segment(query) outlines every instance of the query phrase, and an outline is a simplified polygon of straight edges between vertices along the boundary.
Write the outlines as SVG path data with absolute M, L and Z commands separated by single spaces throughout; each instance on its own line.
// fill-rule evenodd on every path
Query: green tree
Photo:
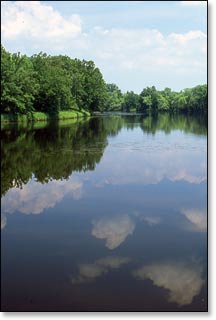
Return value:
M 70 80 L 68 75 L 64 69 L 59 65 L 57 57 L 51 57 L 41 53 L 40 54 L 32 56 L 32 62 L 34 66 L 37 76 L 36 75 L 39 86 L 39 90 L 35 100 L 35 110 L 42 111 L 51 114 L 55 114 L 62 110 L 68 110 L 72 103 L 72 96 L 70 88 Z
M 153 112 L 157 111 L 158 107 L 158 93 L 155 87 L 156 86 L 154 86 L 150 87 L 144 88 L 140 95 L 141 99 L 141 110 L 142 112 L 149 111 Z
M 157 91 L 155 86 L 144 88 L 139 96 L 132 91 L 128 91 L 124 96 L 116 84 L 106 84 L 100 71 L 95 65 L 93 61 L 80 60 L 61 55 L 57 56 L 50 56 L 41 52 L 30 57 L 19 53 L 13 54 L 7 52 L 2 45 L 1 47 L 1 113 L 24 114 L 30 115 L 34 111 L 42 111 L 49 114 L 57 114 L 60 110 L 85 109 L 90 112 L 99 111 L 117 111 L 121 110 L 129 112 L 148 112 L 155 113 L 158 111 L 178 111 L 198 113 L 207 112 L 207 85 L 199 85 L 193 88 L 187 88 L 179 92 L 173 92 L 169 87 L 161 91 Z
M 164 96 L 160 93 L 158 93 L 157 101 L 158 103 L 158 110 L 165 111 L 169 110 L 170 105 L 169 102 L 168 98 Z
M 32 112 L 34 110 L 33 106 L 36 94 L 38 90 L 38 86 L 37 82 L 35 78 L 35 73 L 30 59 L 26 55 L 21 56 L 20 53 L 14 54 L 8 53 L 1 45 L 1 108 L 3 113 L 10 113 L 14 114 L 23 113 L 23 114 Z
M 106 84 L 106 92 L 105 107 L 105 111 L 121 111 L 122 106 L 123 102 L 123 95 L 121 91 L 118 87 L 117 85 L 112 83 L 113 84 Z
M 139 95 L 135 93 L 132 91 L 125 93 L 123 97 L 124 98 L 122 106 L 122 110 L 128 112 L 135 112 L 140 110 L 140 99 Z

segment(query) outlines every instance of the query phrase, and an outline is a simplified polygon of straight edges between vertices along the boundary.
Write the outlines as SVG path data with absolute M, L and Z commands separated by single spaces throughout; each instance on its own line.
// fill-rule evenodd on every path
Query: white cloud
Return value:
M 74 199 L 79 199 L 82 195 L 82 189 L 83 185 L 81 181 L 77 178 L 72 176 L 69 180 L 65 181 L 55 180 L 51 181 L 46 184 L 42 184 L 34 181 L 32 181 L 24 185 L 22 189 L 16 188 L 10 189 L 7 193 L 2 199 L 2 212 L 7 213 L 12 213 L 16 211 L 26 214 L 38 214 L 42 213 L 45 209 L 49 208 L 53 208 L 56 204 L 62 200 L 65 195 L 72 195 Z
M 89 49 L 94 55 L 99 64 L 103 67 L 105 62 L 106 63 L 110 62 L 110 65 L 113 69 L 117 67 L 121 70 L 130 70 L 159 72 L 160 71 L 167 67 L 178 74 L 182 68 L 186 68 L 193 69 L 198 67 L 203 68 L 205 67 L 207 58 L 203 48 L 207 48 L 207 38 L 206 34 L 199 30 L 192 30 L 186 33 L 172 33 L 164 36 L 159 30 L 153 29 L 111 29 L 109 30 L 98 27 L 94 29 L 93 36 L 89 35 Z
M 46 39 L 51 42 L 54 38 L 57 42 L 59 41 L 66 40 L 75 37 L 81 33 L 81 18 L 77 15 L 72 15 L 67 19 L 62 16 L 58 11 L 54 10 L 52 6 L 44 4 L 39 1 L 18 1 L 14 2 L 8 1 L 4 3 L 2 9 L 2 37 L 9 39 L 14 39 L 18 37 L 26 37 L 30 39 L 36 39 L 40 41 L 40 39 Z
M 132 235 L 134 231 L 135 227 L 135 222 L 126 214 L 122 215 L 120 215 L 110 218 L 102 218 L 98 220 L 96 220 L 92 222 L 93 224 L 92 235 L 99 239 L 106 239 L 106 247 L 112 250 L 116 248 L 122 243 L 124 242 L 128 235 Z
M 87 30 L 83 30 L 82 25 L 86 26 L 86 21 L 82 21 L 80 16 L 74 13 L 69 18 L 62 15 L 50 5 L 37 1 L 21 1 L 13 2 L 7 1 L 2 6 L 2 42 L 9 50 L 18 51 L 29 54 L 35 53 L 39 51 L 45 51 L 50 54 L 64 54 L 82 59 L 89 59 L 94 60 L 96 64 L 101 70 L 106 80 L 115 82 L 120 78 L 124 77 L 124 82 L 129 78 L 134 75 L 141 77 L 143 82 L 140 86 L 148 85 L 153 81 L 156 86 L 158 79 L 164 87 L 164 82 L 171 86 L 170 78 L 178 78 L 178 82 L 183 81 L 186 87 L 185 79 L 193 77 L 195 82 L 206 82 L 206 74 L 207 56 L 206 52 L 207 44 L 207 37 L 205 33 L 200 30 L 189 30 L 184 33 L 171 33 L 167 34 L 163 33 L 159 30 L 150 28 L 115 28 L 98 26 L 96 19 L 95 26 L 91 25 Z M 112 77 L 115 71 L 115 78 Z M 132 89 L 130 80 L 130 90 Z
M 186 217 L 188 221 L 192 224 L 190 230 L 195 231 L 202 232 L 206 232 L 207 230 L 207 213 L 206 208 L 204 209 L 198 209 L 192 208 L 188 209 L 184 208 L 182 210 L 181 208 L 181 213 Z
M 206 42 L 207 36 L 204 32 L 197 30 L 194 31 L 190 31 L 187 33 L 183 34 L 171 33 L 168 38 L 170 40 L 177 44 L 177 45 L 184 46 L 188 45 L 191 41 L 196 40 L 202 39 Z
M 196 7 L 203 6 L 207 6 L 207 1 L 180 1 L 180 4 L 184 6 L 189 6 Z
M 169 290 L 169 294 L 168 299 L 170 302 L 174 302 L 181 306 L 190 304 L 195 296 L 198 295 L 205 281 L 202 278 L 202 269 L 200 265 L 196 262 L 186 263 L 178 263 L 174 262 L 172 263 L 162 263 L 147 265 L 135 271 L 134 271 L 133 275 L 137 278 L 141 280 L 150 279 L 157 286 Z
M 114 69 L 118 67 L 125 70 L 145 70 L 151 68 L 152 70 L 169 66 L 173 68 L 200 66 L 205 66 L 206 62 L 206 52 L 203 52 L 203 48 L 206 48 L 206 34 L 199 30 L 192 30 L 184 34 L 178 33 L 172 33 L 164 36 L 158 29 L 148 29 L 104 28 L 100 26 L 96 26 L 90 29 L 86 33 L 82 32 L 82 25 L 80 16 L 75 14 L 66 19 L 49 5 L 43 4 L 39 1 L 18 1 L 16 2 L 7 2 L 2 9 L 2 36 L 3 40 L 12 40 L 19 39 L 23 42 L 26 37 L 37 48 L 41 50 L 48 49 L 51 43 L 53 50 L 64 50 L 70 54 L 75 52 L 83 57 L 87 55 L 92 58 L 103 67 L 104 63 L 112 62 L 110 66 Z
M 79 267 L 78 275 L 74 276 L 71 277 L 71 281 L 73 284 L 77 284 L 86 282 L 90 282 L 101 276 L 105 274 L 112 269 L 117 269 L 121 267 L 123 265 L 131 261 L 130 260 L 130 259 L 126 257 L 114 256 L 107 256 L 107 257 L 96 260 L 94 263 L 90 264 L 81 264 Z

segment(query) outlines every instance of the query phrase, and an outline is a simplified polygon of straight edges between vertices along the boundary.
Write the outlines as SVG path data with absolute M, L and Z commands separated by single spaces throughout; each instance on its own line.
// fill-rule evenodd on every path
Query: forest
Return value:
M 29 115 L 35 112 L 42 112 L 46 114 L 54 116 L 63 111 L 85 111 L 90 113 L 97 112 L 120 111 L 132 113 L 135 112 L 142 113 L 162 111 L 194 113 L 207 112 L 207 85 L 198 85 L 192 88 L 187 88 L 177 92 L 173 91 L 169 88 L 159 91 L 154 86 L 144 88 L 140 94 L 129 91 L 124 94 L 116 84 L 109 84 L 104 81 L 102 73 L 95 65 L 93 61 L 73 59 L 65 55 L 51 56 L 41 52 L 30 57 L 17 53 L 8 53 L 2 45 L 1 47 L 1 114 L 24 115 Z

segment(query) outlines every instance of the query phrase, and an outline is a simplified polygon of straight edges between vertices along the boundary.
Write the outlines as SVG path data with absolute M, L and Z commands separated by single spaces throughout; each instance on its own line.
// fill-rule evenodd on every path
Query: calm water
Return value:
M 2 311 L 207 311 L 207 131 L 205 119 L 182 116 L 171 116 L 162 114 L 154 117 L 129 116 L 123 115 L 97 117 L 74 124 L 70 120 L 61 123 L 39 124 L 35 127 L 5 126 L 2 130 L 2 184 L 1 188 L 2 196 L 1 230 L 2 246 Z

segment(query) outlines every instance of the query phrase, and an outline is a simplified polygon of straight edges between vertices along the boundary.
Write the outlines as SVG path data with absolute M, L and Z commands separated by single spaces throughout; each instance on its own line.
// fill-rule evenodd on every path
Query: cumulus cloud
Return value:
M 46 46 L 46 41 L 50 42 L 56 49 L 63 48 L 59 44 L 64 42 L 65 48 L 71 48 L 71 52 L 78 47 L 80 47 L 84 55 L 89 51 L 101 64 L 105 61 L 111 61 L 116 65 L 124 69 L 145 69 L 172 66 L 170 67 L 195 66 L 203 65 L 204 61 L 199 59 L 199 55 L 206 56 L 201 50 L 206 44 L 206 34 L 199 30 L 191 30 L 183 34 L 179 33 L 173 33 L 166 35 L 156 29 L 148 29 L 104 28 L 101 26 L 96 26 L 86 32 L 82 32 L 82 25 L 80 16 L 74 14 L 69 18 L 65 18 L 50 5 L 44 4 L 39 1 L 23 1 L 11 2 L 9 1 L 4 4 L 2 12 L 2 35 L 3 39 L 13 39 L 25 37 L 34 42 Z M 79 37 L 78 41 L 67 42 L 70 38 L 72 40 Z
M 147 265 L 133 272 L 133 275 L 137 278 L 141 280 L 150 279 L 156 286 L 161 287 L 168 290 L 169 292 L 168 298 L 169 302 L 174 302 L 181 306 L 191 304 L 194 297 L 199 294 L 200 291 L 204 282 L 202 278 L 202 267 L 196 262 L 185 263 L 187 262 L 178 263 L 172 262 L 174 263 L 163 263 Z
M 107 29 L 100 27 L 96 27 L 94 30 L 94 40 L 90 41 L 90 46 L 95 45 L 96 40 L 98 44 L 93 51 L 96 57 L 101 63 L 104 61 L 112 61 L 117 66 L 122 69 L 139 70 L 148 70 L 157 71 L 161 69 L 169 67 L 170 68 L 178 73 L 182 67 L 194 68 L 206 66 L 206 54 L 203 50 L 207 45 L 207 35 L 203 32 L 199 30 L 191 30 L 185 33 L 172 33 L 165 35 L 157 29 L 119 29 L 115 28 L 111 29 Z
M 96 260 L 94 263 L 90 264 L 81 264 L 79 267 L 78 275 L 74 276 L 71 277 L 71 282 L 74 284 L 88 282 L 90 282 L 103 275 L 107 273 L 112 269 L 117 269 L 121 267 L 123 265 L 131 261 L 130 260 L 130 259 L 126 257 L 116 256 L 107 256 L 107 257 Z
M 187 219 L 191 224 L 191 226 L 190 230 L 195 231 L 202 232 L 206 232 L 207 230 L 207 212 L 206 208 L 200 209 L 195 208 L 191 208 L 187 209 L 188 208 L 185 208 L 181 209 L 181 212 Z
M 51 5 L 45 4 L 39 1 L 18 1 L 14 2 L 10 1 L 4 1 L 2 8 L 2 37 L 9 39 L 14 39 L 21 36 L 26 37 L 30 39 L 45 39 L 52 40 L 53 38 L 57 38 L 62 41 L 63 39 L 66 40 L 75 37 L 81 33 L 81 18 L 77 15 L 72 15 L 68 18 L 64 18 L 58 11 L 54 10 Z
M 105 77 L 110 77 L 110 73 L 116 72 L 116 77 L 121 76 L 129 75 L 133 72 L 144 73 L 143 79 L 147 83 L 152 77 L 166 83 L 173 74 L 176 77 L 184 76 L 183 81 L 192 75 L 194 77 L 198 76 L 198 81 L 203 82 L 206 75 L 207 53 L 206 55 L 207 43 L 207 35 L 200 30 L 190 30 L 184 33 L 172 33 L 166 34 L 155 28 L 105 28 L 100 25 L 92 25 L 84 31 L 81 17 L 74 12 L 70 17 L 65 17 L 56 10 L 49 4 L 38 1 L 4 1 L 2 7 L 2 40 L 6 47 L 13 47 L 13 51 L 20 51 L 26 53 L 30 52 L 30 48 L 39 51 L 46 51 L 50 54 L 65 54 L 82 59 L 90 59 L 95 61 L 102 71 Z M 131 80 L 129 89 L 131 89 Z
M 7 223 L 7 219 L 5 215 L 1 214 L 1 229 L 4 229 Z
M 65 195 L 71 195 L 75 199 L 79 199 L 82 195 L 82 191 L 83 183 L 77 178 L 72 176 L 69 180 L 65 181 L 54 180 L 47 183 L 48 184 L 43 184 L 33 181 L 30 182 L 24 185 L 22 189 L 16 188 L 10 189 L 7 193 L 2 199 L 2 212 L 7 213 L 12 213 L 16 211 L 26 214 L 38 214 L 42 213 L 45 209 L 49 208 L 53 208 L 56 204 L 62 200 Z
M 108 218 L 102 218 L 98 220 L 93 221 L 92 224 L 93 224 L 92 235 L 99 239 L 106 239 L 106 247 L 112 250 L 116 248 L 122 243 L 124 242 L 128 235 L 132 235 L 134 231 L 135 227 L 135 223 L 127 214 L 123 214 L 114 217 Z
M 197 30 L 193 31 L 189 31 L 188 33 L 182 34 L 172 33 L 168 36 L 168 40 L 169 39 L 175 43 L 181 46 L 186 46 L 189 42 L 193 40 L 202 39 L 206 40 L 207 37 L 205 33 L 201 31 Z

